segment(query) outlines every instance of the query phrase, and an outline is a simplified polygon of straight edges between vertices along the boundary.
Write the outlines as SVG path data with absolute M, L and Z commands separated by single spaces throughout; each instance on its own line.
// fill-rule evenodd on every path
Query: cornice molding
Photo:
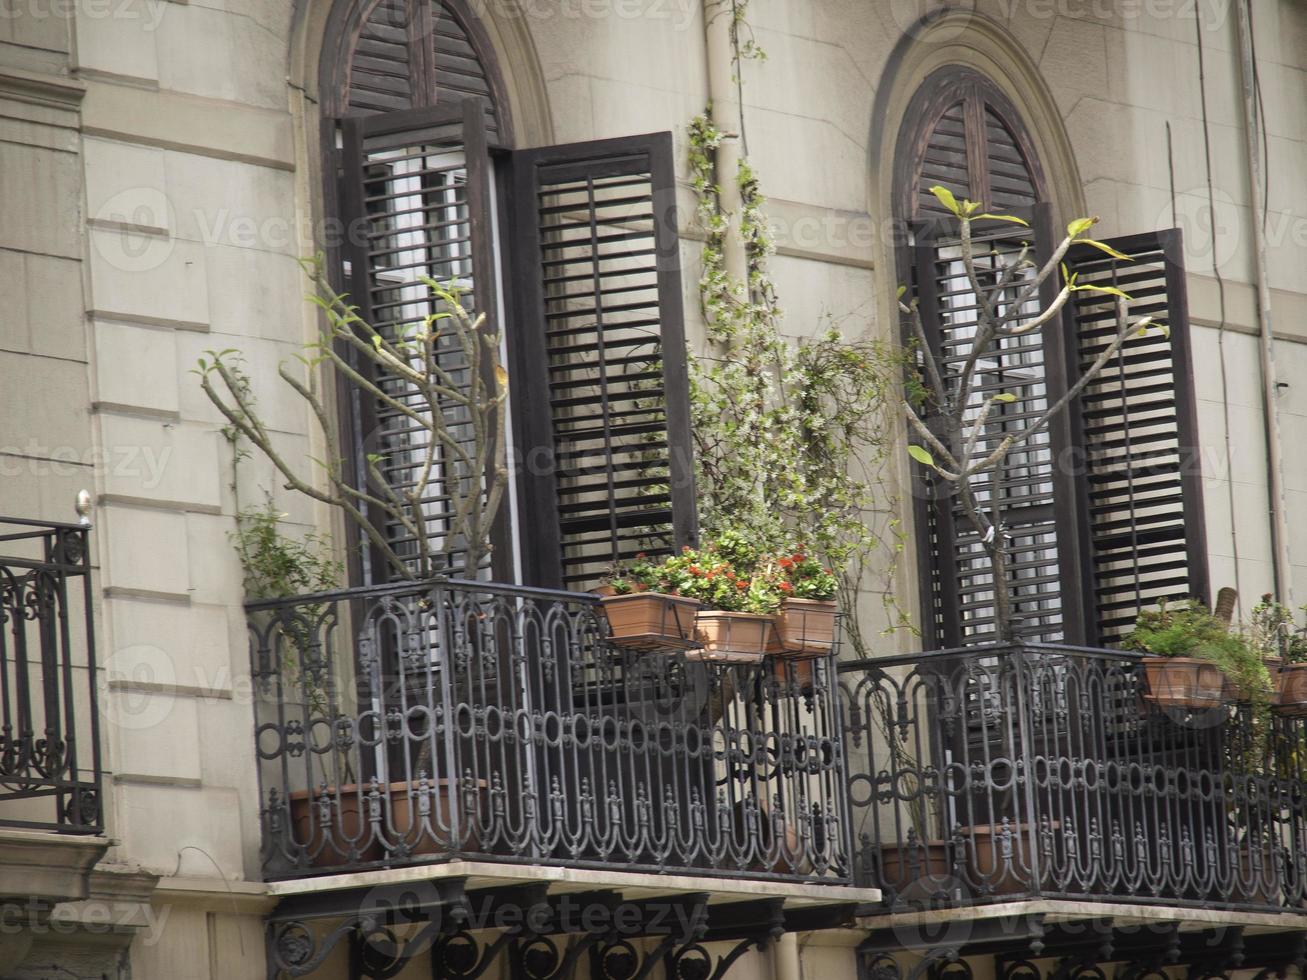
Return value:
M 86 85 L 80 80 L 70 76 L 30 71 L 10 66 L 0 65 L 0 98 L 9 99 L 50 108 L 78 111 L 86 92 Z

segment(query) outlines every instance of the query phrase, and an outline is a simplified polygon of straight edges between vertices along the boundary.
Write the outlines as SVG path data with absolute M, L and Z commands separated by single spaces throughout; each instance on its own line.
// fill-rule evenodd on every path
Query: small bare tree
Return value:
M 978 202 L 958 201 L 947 189 L 936 185 L 930 190 L 958 221 L 958 252 L 969 287 L 975 298 L 976 324 L 960 366 L 945 365 L 931 348 L 917 301 L 904 302 L 905 286 L 899 289 L 899 309 L 910 324 L 924 365 L 927 413 L 909 397 L 902 404 L 910 426 L 926 445 L 909 445 L 909 455 L 955 486 L 961 508 L 983 543 L 992 574 L 996 628 L 999 641 L 1011 640 L 1014 622 L 1013 585 L 1009 578 L 1008 539 L 1002 520 L 1002 478 L 1012 452 L 1042 432 L 1103 369 L 1132 335 L 1144 335 L 1153 327 L 1167 335 L 1168 328 L 1148 316 L 1130 322 L 1128 314 L 1129 295 L 1113 286 L 1077 283 L 1075 274 L 1067 274 L 1062 261 L 1073 244 L 1090 245 L 1121 261 L 1130 257 L 1085 235 L 1098 219 L 1081 217 L 1068 225 L 1066 235 L 1041 267 L 1031 260 L 1029 243 L 1005 257 L 995 250 L 987 254 L 985 269 L 978 268 L 972 223 L 986 220 L 1026 225 L 1018 216 L 981 213 Z M 990 432 L 989 421 L 996 407 L 1018 400 L 1010 391 L 983 396 L 978 367 L 983 357 L 1000 355 L 1004 340 L 1038 331 L 1053 323 L 1073 292 L 1105 293 L 1115 301 L 1116 329 L 1109 342 L 1064 393 L 1031 422 Z M 1061 288 L 1045 308 L 1032 313 L 1030 305 L 1038 302 L 1043 284 L 1061 270 Z
M 341 509 L 373 545 L 394 574 L 401 579 L 425 579 L 449 568 L 454 555 L 462 555 L 465 570 L 473 575 L 491 551 L 491 529 L 508 480 L 504 420 L 509 378 L 500 360 L 499 336 L 482 313 L 473 319 L 460 302 L 460 291 L 422 276 L 436 310 L 418 321 L 400 325 L 390 337 L 363 319 L 345 295 L 329 289 L 320 260 L 304 263 L 315 290 L 310 299 L 322 312 L 319 336 L 297 357 L 304 369 L 303 377 L 283 363 L 278 374 L 308 404 L 322 431 L 326 457 L 318 461 L 326 486 L 301 475 L 275 446 L 235 350 L 211 351 L 197 363 L 201 387 L 234 428 L 271 461 L 291 489 Z M 337 428 L 322 395 L 342 378 L 367 399 L 407 419 L 418 435 L 408 452 L 413 453 L 412 483 L 398 488 L 383 471 L 384 456 L 376 452 L 365 457 L 366 480 L 350 481 L 348 463 L 340 451 Z M 449 500 L 448 531 L 435 548 L 428 533 L 425 497 L 434 486 Z M 409 559 L 398 553 L 384 531 L 386 523 L 399 528 L 415 542 L 416 554 Z

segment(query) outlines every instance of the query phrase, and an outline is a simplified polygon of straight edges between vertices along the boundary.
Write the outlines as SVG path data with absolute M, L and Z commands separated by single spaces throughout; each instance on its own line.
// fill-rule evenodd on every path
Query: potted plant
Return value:
M 699 598 L 679 592 L 674 559 L 652 560 L 642 553 L 624 566 L 616 566 L 597 591 L 603 596 L 601 603 L 610 629 L 610 641 L 616 645 L 633 649 L 685 649 L 695 644 L 696 615 L 701 604 Z
M 685 551 L 677 563 L 678 574 L 682 575 L 682 592 L 699 598 L 703 604 L 695 622 L 703 660 L 723 662 L 758 663 L 774 642 L 775 614 L 780 604 L 780 591 L 758 568 L 756 557 L 731 536 L 700 551 Z
M 460 287 L 423 278 L 431 312 L 412 321 L 382 328 L 365 321 L 347 295 L 332 290 L 319 259 L 303 264 L 315 288 L 311 300 L 321 313 L 317 338 L 277 373 L 319 422 L 324 449 L 314 471 L 306 475 L 300 461 L 283 454 L 243 366 L 239 350 L 210 350 L 196 362 L 200 386 L 229 424 L 224 433 L 241 459 L 240 440 L 254 447 L 279 472 L 287 489 L 339 509 L 390 580 L 420 582 L 451 574 L 475 578 L 492 559 L 491 533 L 508 484 L 506 421 L 509 376 L 501 363 L 499 329 L 464 307 Z M 273 788 L 269 807 L 284 807 L 291 825 L 314 865 L 378 859 L 383 850 L 418 855 L 426 844 L 404 838 L 410 810 L 427 800 L 434 820 L 453 812 L 459 780 L 438 774 L 427 741 L 403 778 L 384 783 L 355 776 L 349 755 L 338 749 L 323 758 L 321 779 L 312 788 Z M 349 454 L 341 451 L 327 394 L 343 387 L 363 399 L 391 406 L 412 422 L 412 451 L 423 459 L 410 483 L 392 484 L 382 454 L 368 454 L 364 474 L 352 473 Z M 314 658 L 320 656 L 306 627 L 315 608 L 301 605 L 275 623 L 291 656 L 284 659 L 278 684 L 298 690 L 306 715 L 332 722 L 359 712 L 359 704 L 342 704 Z M 295 578 L 293 568 L 252 534 L 268 534 L 266 528 L 238 524 L 237 548 L 245 568 L 247 598 L 297 595 L 328 586 Z M 466 383 L 451 385 L 443 364 L 432 352 L 443 342 L 456 346 L 467 364 Z M 429 500 L 436 490 L 449 500 L 449 527 L 441 536 L 427 534 Z M 367 826 L 379 804 L 401 839 L 378 842 Z M 275 574 L 286 591 L 275 591 L 250 570 L 255 559 L 259 575 Z M 397 547 L 388 526 L 413 543 L 409 552 Z M 404 398 L 396 400 L 394 382 L 403 383 Z M 462 787 L 466 802 L 480 787 Z M 404 683 L 423 684 L 425 678 L 415 675 Z M 358 853 L 345 854 L 351 838 Z M 339 757 L 331 772 L 325 759 Z
M 1134 629 L 1122 642 L 1123 648 L 1144 653 L 1143 664 L 1147 688 L 1144 698 L 1161 706 L 1191 709 L 1218 706 L 1240 700 L 1269 701 L 1272 685 L 1270 675 L 1260 652 L 1242 632 L 1230 629 L 1228 624 L 1197 602 L 1168 603 L 1161 600 L 1157 609 L 1141 612 Z
M 1299 626 L 1295 623 L 1292 610 L 1275 601 L 1269 593 L 1263 596 L 1251 615 L 1250 639 L 1259 650 L 1267 663 L 1275 683 L 1274 707 L 1282 713 L 1294 715 L 1307 714 L 1307 625 Z
M 832 571 L 801 548 L 775 559 L 773 566 L 776 586 L 782 597 L 777 618 L 777 631 L 781 654 L 788 656 L 811 656 L 827 653 L 833 648 L 836 622 L 838 580 Z

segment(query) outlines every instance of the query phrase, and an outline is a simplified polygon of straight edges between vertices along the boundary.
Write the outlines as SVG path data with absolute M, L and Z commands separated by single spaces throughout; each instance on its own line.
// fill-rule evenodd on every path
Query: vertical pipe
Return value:
M 726 272 L 732 281 L 747 282 L 747 260 L 742 239 L 738 232 L 742 199 L 737 180 L 739 166 L 743 158 L 742 132 L 743 122 L 735 74 L 738 69 L 734 57 L 733 26 L 735 7 L 733 0 L 703 0 L 703 8 L 708 86 L 712 123 L 725 135 L 716 153 L 716 175 L 720 190 L 720 205 L 729 225 L 725 241 L 723 258 Z
M 773 980 L 801 980 L 802 976 L 800 964 L 800 957 L 797 934 L 788 932 L 780 936 L 772 945 Z
M 1282 455 L 1277 406 L 1278 388 L 1274 357 L 1274 343 L 1270 289 L 1267 277 L 1267 243 L 1262 218 L 1265 205 L 1262 190 L 1263 163 L 1258 135 L 1259 116 L 1252 44 L 1250 0 L 1235 0 L 1241 87 L 1244 109 L 1244 135 L 1250 190 L 1249 196 L 1254 242 L 1254 266 L 1258 311 L 1264 423 L 1268 462 L 1268 492 L 1276 599 L 1292 607 L 1292 582 L 1284 499 Z

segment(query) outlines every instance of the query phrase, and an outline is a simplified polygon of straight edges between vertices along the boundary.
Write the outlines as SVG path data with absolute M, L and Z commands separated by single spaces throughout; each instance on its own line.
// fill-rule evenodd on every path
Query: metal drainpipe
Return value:
M 1274 577 L 1277 600 L 1292 607 L 1292 581 L 1282 471 L 1282 452 L 1278 415 L 1278 385 L 1275 367 L 1271 296 L 1267 275 L 1267 243 L 1262 218 L 1263 211 L 1261 146 L 1258 137 L 1258 108 L 1254 69 L 1249 0 L 1235 0 L 1241 84 L 1244 107 L 1244 134 L 1250 189 L 1249 199 L 1255 248 L 1254 267 L 1257 294 L 1265 435 L 1269 468 L 1268 483 Z
M 717 179 L 721 189 L 720 202 L 722 210 L 728 217 L 730 229 L 725 241 L 723 258 L 726 272 L 734 281 L 747 282 L 747 260 L 743 243 L 738 233 L 742 197 L 736 179 L 740 162 L 743 157 L 742 136 L 742 108 L 739 102 L 734 70 L 731 26 L 735 4 L 729 0 L 704 0 L 703 7 L 709 97 L 712 104 L 712 122 L 725 136 L 716 153 Z
M 798 938 L 796 934 L 787 932 L 778 938 L 772 946 L 773 980 L 801 980 L 801 972 L 799 954 Z

